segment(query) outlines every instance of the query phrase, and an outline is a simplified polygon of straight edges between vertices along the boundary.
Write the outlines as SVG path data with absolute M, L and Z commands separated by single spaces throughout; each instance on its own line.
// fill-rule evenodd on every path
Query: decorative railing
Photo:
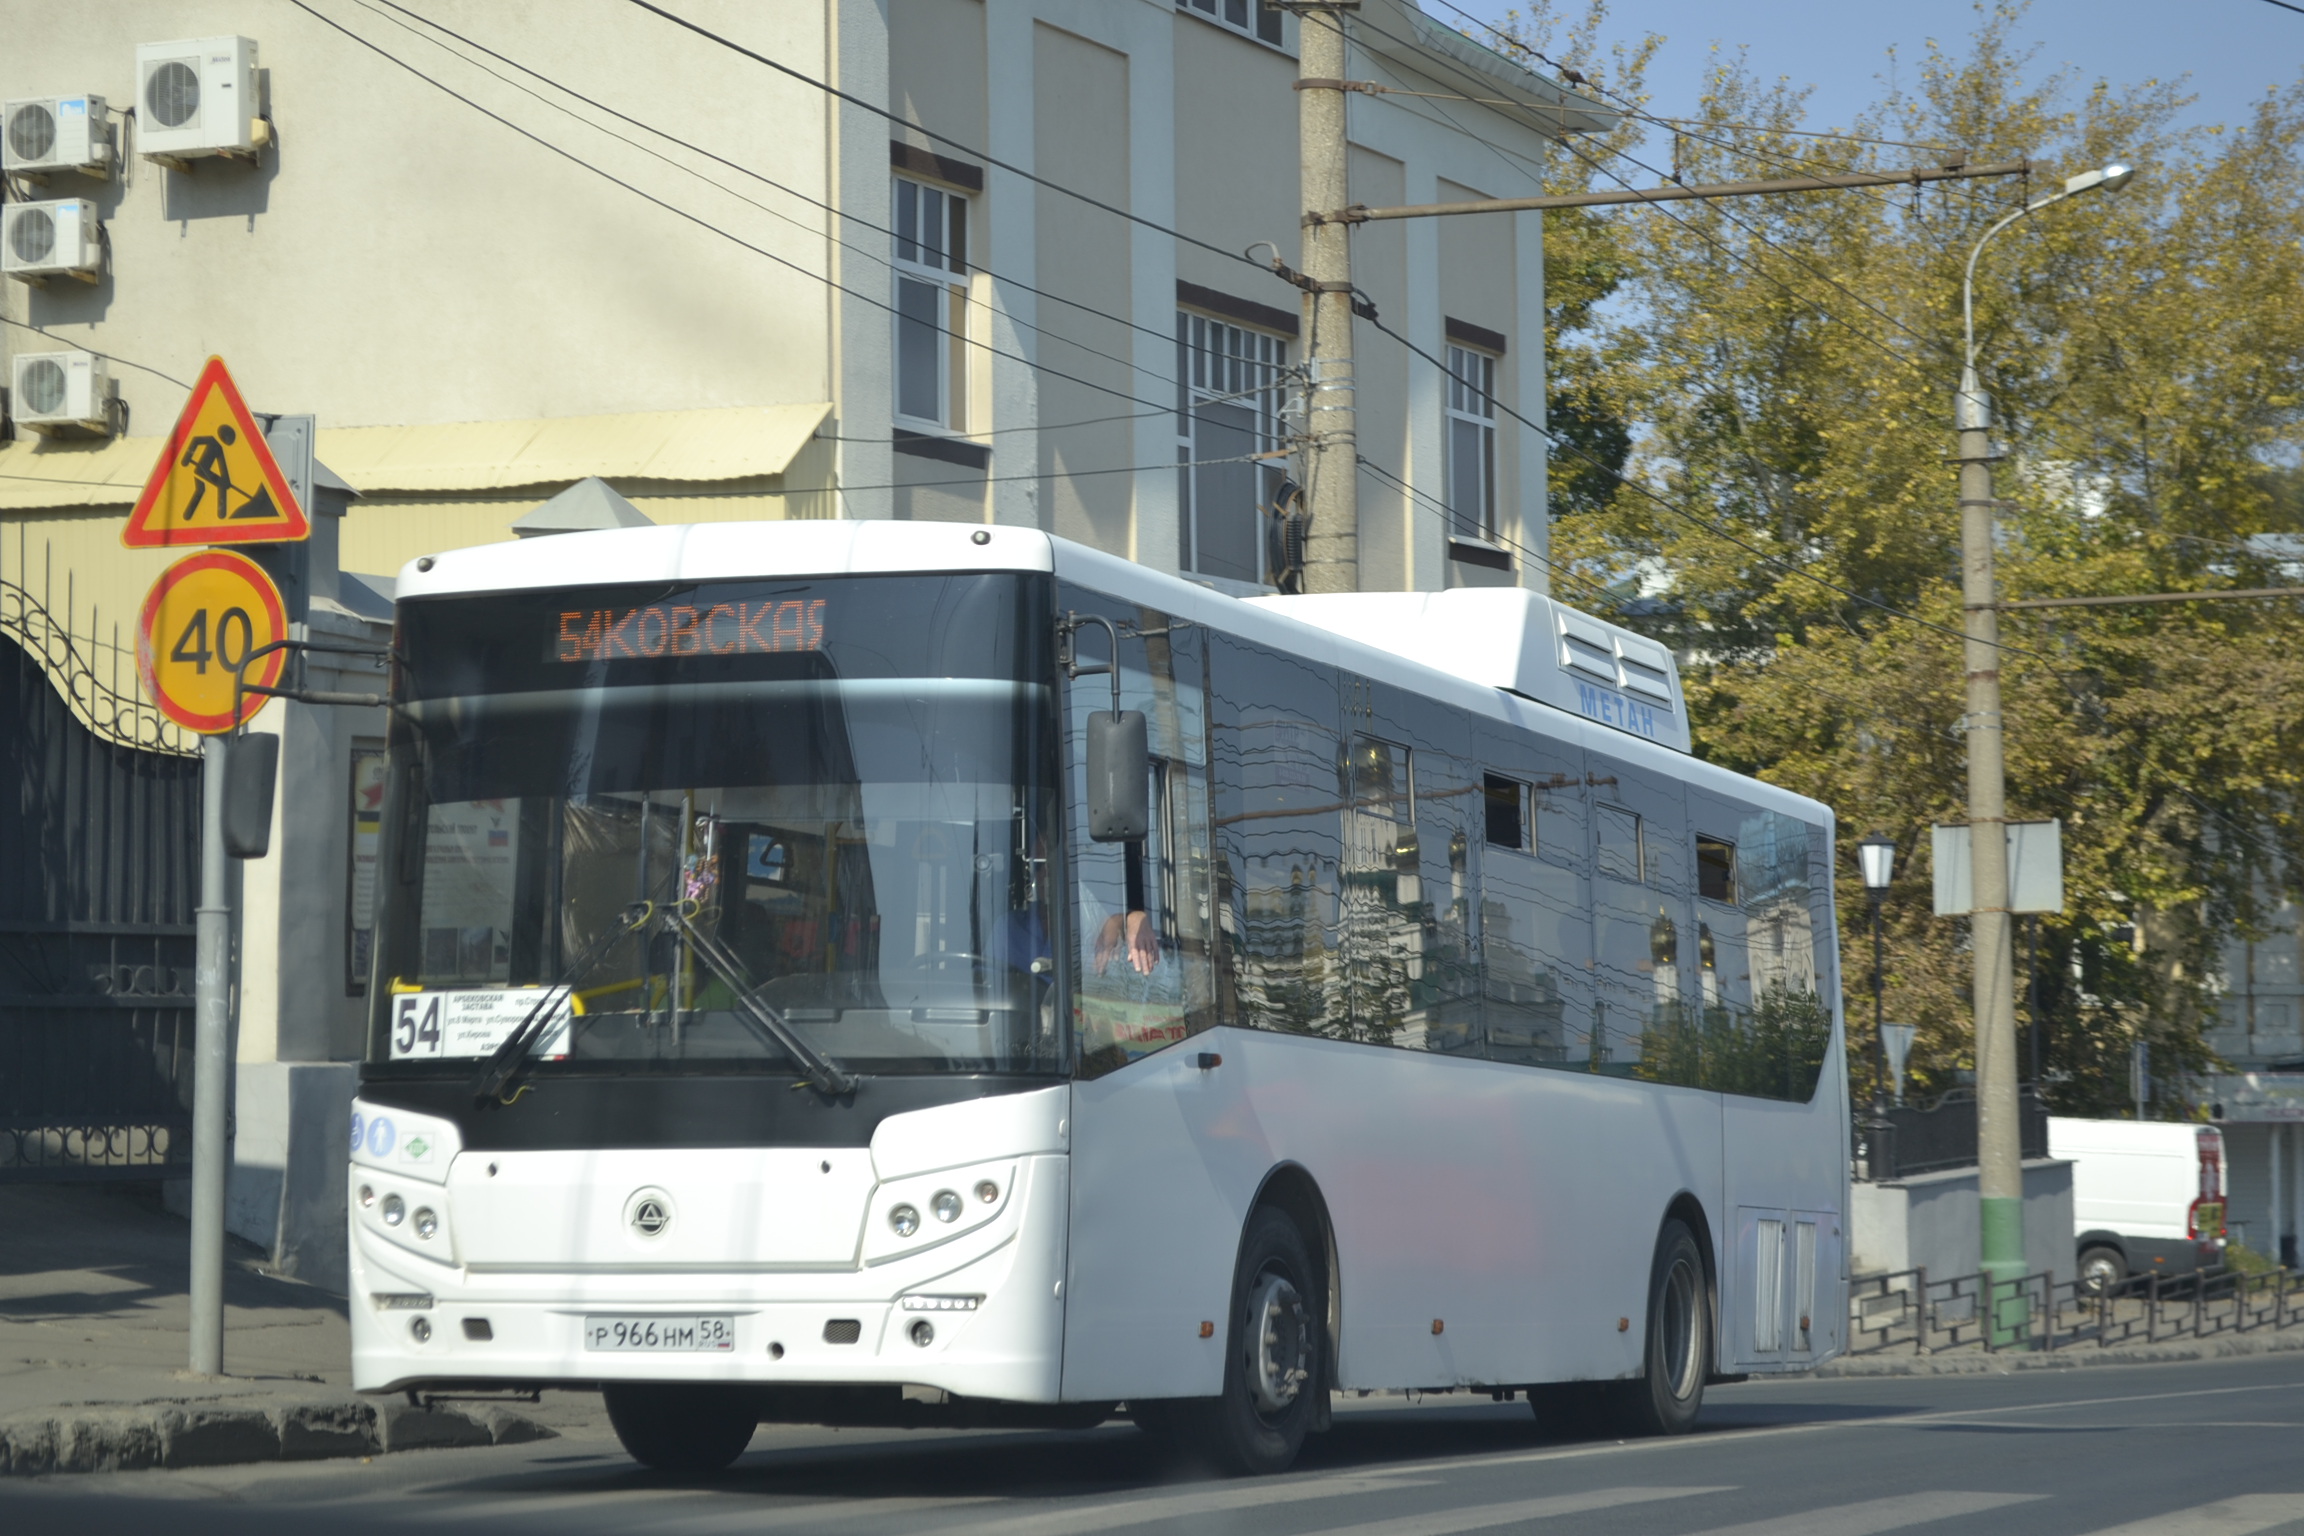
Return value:
M 2051 1351 L 2201 1339 L 2264 1330 L 2282 1330 L 2304 1322 L 2304 1273 L 2292 1270 L 2249 1273 L 2219 1266 L 2184 1275 L 2139 1274 L 2093 1292 L 2079 1280 L 2059 1281 L 2046 1272 L 1992 1286 L 1981 1273 L 1932 1279 L 1925 1268 L 1862 1276 L 1851 1286 L 1849 1355 L 1868 1355 L 1900 1350 L 1925 1355 L 1961 1349 Z M 1995 1306 L 2004 1326 L 1990 1327 Z
M 23 580 L 30 574 L 20 568 L 15 578 L 0 572 L 0 633 L 9 636 L 37 662 L 77 719 L 99 736 L 122 745 L 174 755 L 194 756 L 200 751 L 198 738 L 164 717 L 140 692 L 133 643 L 122 644 L 116 624 L 110 641 L 97 638 L 95 614 L 86 616 L 87 633 L 75 633 L 77 619 L 68 586 L 63 617 L 58 616 L 44 571 L 37 595 Z

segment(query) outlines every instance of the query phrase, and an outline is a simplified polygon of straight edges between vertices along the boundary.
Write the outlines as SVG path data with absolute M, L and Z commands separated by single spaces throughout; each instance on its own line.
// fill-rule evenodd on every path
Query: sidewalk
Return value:
M 402 1399 L 363 1398 L 351 1392 L 346 1302 L 333 1294 L 264 1273 L 262 1251 L 227 1238 L 225 1377 L 196 1377 L 188 1372 L 188 1223 L 164 1210 L 150 1185 L 0 1185 L 0 1433 L 0 1474 L 189 1465 L 371 1454 L 427 1446 L 503 1443 L 550 1436 L 554 1425 L 589 1427 L 602 1416 L 590 1394 L 548 1394 L 544 1406 L 515 1413 L 488 1405 L 419 1410 Z

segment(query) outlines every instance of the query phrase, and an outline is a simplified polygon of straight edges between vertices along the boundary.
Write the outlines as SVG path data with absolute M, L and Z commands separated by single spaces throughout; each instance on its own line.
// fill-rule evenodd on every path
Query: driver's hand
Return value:
M 1126 927 L 1130 965 L 1140 974 L 1149 975 L 1156 967 L 1159 957 L 1159 942 L 1157 932 L 1148 912 L 1138 909 L 1127 914 Z
M 1111 960 L 1121 945 L 1124 933 L 1124 922 L 1122 916 L 1116 914 L 1106 919 L 1101 927 L 1094 947 L 1094 966 L 1097 973 L 1101 975 L 1107 970 Z

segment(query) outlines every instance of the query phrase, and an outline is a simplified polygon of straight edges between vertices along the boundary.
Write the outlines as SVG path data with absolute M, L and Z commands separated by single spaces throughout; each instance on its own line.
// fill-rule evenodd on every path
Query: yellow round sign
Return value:
M 248 658 L 255 649 L 288 638 L 284 605 L 276 585 L 260 567 L 242 555 L 213 549 L 178 560 L 155 581 L 142 606 L 138 631 L 138 667 L 145 690 L 163 714 L 185 728 L 204 734 L 225 734 L 258 712 L 267 696 L 248 693 L 235 717 L 235 684 L 244 666 L 249 684 L 268 687 L 278 683 L 287 655 L 273 650 L 248 668 Z

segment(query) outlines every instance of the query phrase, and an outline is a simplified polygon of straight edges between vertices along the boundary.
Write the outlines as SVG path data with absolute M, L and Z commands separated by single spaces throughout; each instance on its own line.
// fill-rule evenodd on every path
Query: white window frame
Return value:
M 892 178 L 891 228 L 892 308 L 891 400 L 895 425 L 911 430 L 944 435 L 969 430 L 966 345 L 968 309 L 967 229 L 971 201 L 965 193 L 900 174 Z M 932 373 L 936 408 L 929 414 L 906 410 L 908 387 L 918 382 L 906 369 L 906 326 L 913 323 L 906 306 L 919 301 L 925 289 L 934 293 L 936 347 Z
M 1498 357 L 1484 350 L 1452 342 L 1447 347 L 1448 374 L 1444 428 L 1445 500 L 1450 513 L 1449 530 L 1452 537 L 1475 539 L 1493 545 L 1497 543 L 1497 450 L 1495 385 Z M 1466 486 L 1457 446 L 1460 432 L 1475 434 L 1481 447 L 1477 456 L 1479 485 Z
M 1271 0 L 1175 0 L 1178 10 L 1270 47 L 1284 48 L 1286 44 L 1285 12 Z
M 1186 573 L 1238 580 L 1237 574 L 1204 570 L 1202 516 L 1218 510 L 1200 506 L 1201 460 L 1217 456 L 1212 449 L 1204 454 L 1198 407 L 1219 401 L 1244 405 L 1254 413 L 1253 452 L 1271 452 L 1285 446 L 1282 385 L 1291 345 L 1286 337 L 1181 308 L 1178 312 L 1178 378 L 1179 569 Z M 1257 507 L 1270 507 L 1286 477 L 1284 461 L 1275 459 L 1253 464 Z M 1256 528 L 1254 582 L 1269 585 L 1272 581 L 1264 527 Z

